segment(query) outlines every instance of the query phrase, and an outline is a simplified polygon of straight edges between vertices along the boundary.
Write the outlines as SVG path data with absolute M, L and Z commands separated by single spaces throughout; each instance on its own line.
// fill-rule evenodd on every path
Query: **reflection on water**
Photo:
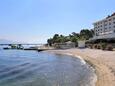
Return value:
M 43 52 L 39 53 L 35 51 L 29 51 L 17 50 L 19 51 L 13 50 L 9 50 L 3 51 L 5 50 L 0 50 L 0 86 L 91 86 L 89 82 L 94 73 L 93 72 L 88 66 L 81 63 L 80 59 L 74 58 L 68 57 L 70 56 L 59 55 L 44 53 Z

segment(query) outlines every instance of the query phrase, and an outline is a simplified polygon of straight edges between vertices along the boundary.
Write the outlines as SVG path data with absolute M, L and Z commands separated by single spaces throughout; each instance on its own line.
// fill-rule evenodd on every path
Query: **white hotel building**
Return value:
M 94 23 L 93 22 L 94 28 L 94 32 L 95 34 L 93 38 L 91 39 L 108 39 L 115 38 L 115 13 L 113 13 L 113 14 L 109 16 L 102 20 L 98 21 Z

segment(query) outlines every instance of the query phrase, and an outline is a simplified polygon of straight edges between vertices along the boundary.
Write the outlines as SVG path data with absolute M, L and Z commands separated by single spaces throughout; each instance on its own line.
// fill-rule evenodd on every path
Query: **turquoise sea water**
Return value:
M 39 53 L 35 51 L 31 51 L 15 50 L 0 50 L 0 86 L 92 86 L 91 81 L 92 80 L 94 75 L 94 71 L 87 65 L 82 63 L 80 59 L 71 57 L 70 56 L 62 55 L 50 54 L 45 52 L 41 52 Z

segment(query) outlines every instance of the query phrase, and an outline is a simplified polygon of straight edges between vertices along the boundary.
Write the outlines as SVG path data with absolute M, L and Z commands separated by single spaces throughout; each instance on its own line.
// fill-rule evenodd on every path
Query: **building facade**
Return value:
M 93 39 L 102 39 L 106 38 L 104 39 L 109 38 L 115 38 L 115 13 L 113 13 L 113 14 L 109 16 L 102 20 L 98 21 L 94 23 L 93 22 L 94 27 L 94 31 L 95 35 L 94 35 Z

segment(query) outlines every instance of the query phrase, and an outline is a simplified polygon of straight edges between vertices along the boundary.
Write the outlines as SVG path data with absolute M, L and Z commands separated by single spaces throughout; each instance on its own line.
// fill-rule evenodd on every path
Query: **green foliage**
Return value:
M 98 44 L 97 47 L 97 49 L 102 49 L 102 45 L 100 44 Z
M 106 43 L 100 43 L 102 47 L 102 50 L 105 50 L 107 45 Z
M 83 39 L 87 40 L 92 37 L 93 37 L 93 33 L 94 35 L 93 30 L 84 29 L 80 31 L 80 37 Z
M 47 42 L 51 47 L 53 43 L 53 39 L 51 38 L 47 40 Z
M 53 37 L 53 38 L 48 39 L 47 41 L 50 46 L 55 43 L 64 43 L 68 41 L 69 41 L 69 37 L 57 34 L 56 33 Z
M 48 39 L 47 42 L 51 47 L 53 45 L 51 44 L 58 43 L 64 43 L 68 41 L 69 41 L 73 42 L 77 44 L 78 40 L 87 40 L 92 37 L 93 37 L 94 31 L 92 30 L 84 29 L 80 31 L 80 33 L 73 32 L 70 34 L 68 35 L 70 36 L 67 36 L 56 34 L 53 36 L 53 38 Z

